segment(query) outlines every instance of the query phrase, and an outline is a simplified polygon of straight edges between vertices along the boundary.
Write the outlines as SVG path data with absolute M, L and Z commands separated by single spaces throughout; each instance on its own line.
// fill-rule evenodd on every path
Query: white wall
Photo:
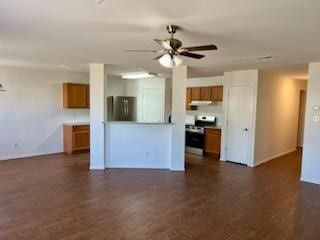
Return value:
M 76 121 L 85 122 L 89 122 L 89 110 L 64 109 L 62 105 L 62 82 L 68 82 L 89 83 L 89 78 L 88 74 L 38 70 L 18 68 L 0 67 L 0 82 L 6 88 L 7 92 L 0 92 L 0 160 L 54 153 L 63 152 L 63 130 L 62 126 L 64 122 L 72 122 Z
M 160 124 L 146 124 L 124 123 L 108 123 L 106 126 L 106 133 L 107 155 L 106 168 L 138 168 L 161 169 L 169 169 L 171 161 L 171 133 L 172 125 Z
M 172 69 L 172 123 L 173 121 L 172 130 L 172 143 L 171 160 L 172 158 L 171 165 L 171 170 L 184 171 L 185 169 L 185 124 L 186 110 L 185 106 L 186 102 L 186 94 L 187 72 L 187 66 L 180 66 Z
M 320 184 L 320 121 L 314 121 L 314 117 L 320 116 L 320 111 L 315 109 L 314 107 L 319 106 L 320 108 L 320 62 L 316 63 L 309 63 L 309 75 L 307 95 L 307 102 L 306 111 L 305 126 L 304 147 L 303 152 L 302 171 L 302 175 L 301 179 L 304 181 Z
M 106 95 L 107 77 L 106 66 L 103 64 L 96 63 L 98 64 L 90 64 L 90 170 L 105 170 L 105 151 L 106 153 L 105 144 L 105 127 L 104 122 L 107 114 L 106 103 Z
M 108 76 L 107 84 L 106 89 L 106 97 L 113 96 L 124 96 L 125 92 L 125 87 L 124 85 L 125 83 L 121 77 L 117 76 Z
M 296 150 L 297 144 L 300 97 L 300 91 L 306 88 L 306 81 L 293 80 L 270 72 L 259 71 L 258 92 L 256 128 L 255 159 L 254 165 L 258 165 L 282 155 Z
M 219 102 L 209 106 L 199 106 L 198 105 L 197 110 L 188 110 L 186 114 L 194 116 L 199 115 L 216 116 L 217 118 L 217 125 L 222 127 L 224 120 L 224 107 L 223 102 Z M 187 80 L 187 87 L 196 87 L 217 86 L 223 86 L 224 84 L 224 76 L 212 76 L 214 77 L 196 78 L 192 78 Z

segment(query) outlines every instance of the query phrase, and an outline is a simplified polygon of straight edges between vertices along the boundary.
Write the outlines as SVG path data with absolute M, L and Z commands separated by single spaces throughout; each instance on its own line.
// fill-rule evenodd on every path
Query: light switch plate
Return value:
M 320 120 L 320 116 L 313 116 L 313 122 L 319 122 Z

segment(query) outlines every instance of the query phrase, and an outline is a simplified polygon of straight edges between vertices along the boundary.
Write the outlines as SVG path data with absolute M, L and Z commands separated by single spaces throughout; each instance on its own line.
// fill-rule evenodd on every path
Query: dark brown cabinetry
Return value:
M 63 126 L 64 140 L 64 152 L 70 154 L 80 151 L 85 151 L 90 149 L 90 126 L 88 125 L 70 125 L 66 124 Z
M 204 150 L 205 154 L 209 156 L 220 157 L 221 139 L 221 129 L 214 129 L 206 128 L 205 131 L 205 148 Z
M 63 107 L 66 108 L 89 108 L 90 103 L 89 86 L 88 84 L 65 83 L 64 83 L 63 86 Z

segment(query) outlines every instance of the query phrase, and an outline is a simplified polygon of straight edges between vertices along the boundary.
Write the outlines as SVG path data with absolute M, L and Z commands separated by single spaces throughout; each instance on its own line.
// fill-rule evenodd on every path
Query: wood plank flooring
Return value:
M 186 240 L 191 239 L 208 240 L 219 240 L 266 239 L 270 240 L 297 239 L 320 239 L 320 186 L 299 182 L 301 152 L 295 152 L 253 169 L 239 165 L 211 160 L 203 160 L 188 156 L 186 173 L 157 170 L 131 170 L 117 169 L 97 172 L 88 170 L 88 154 L 81 154 L 70 157 L 62 154 L 18 160 L 0 162 L 0 240 L 7 240 L 68 240 L 88 240 L 92 239 L 123 240 Z

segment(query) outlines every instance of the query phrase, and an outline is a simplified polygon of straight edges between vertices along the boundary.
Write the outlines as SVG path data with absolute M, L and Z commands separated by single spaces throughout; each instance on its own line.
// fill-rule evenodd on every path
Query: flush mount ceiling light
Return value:
M 142 72 L 137 72 L 135 73 L 130 73 L 122 75 L 122 78 L 125 79 L 137 79 L 148 78 L 155 77 L 158 75 L 154 73 Z
M 0 84 L 0 91 L 6 91 L 1 83 Z

